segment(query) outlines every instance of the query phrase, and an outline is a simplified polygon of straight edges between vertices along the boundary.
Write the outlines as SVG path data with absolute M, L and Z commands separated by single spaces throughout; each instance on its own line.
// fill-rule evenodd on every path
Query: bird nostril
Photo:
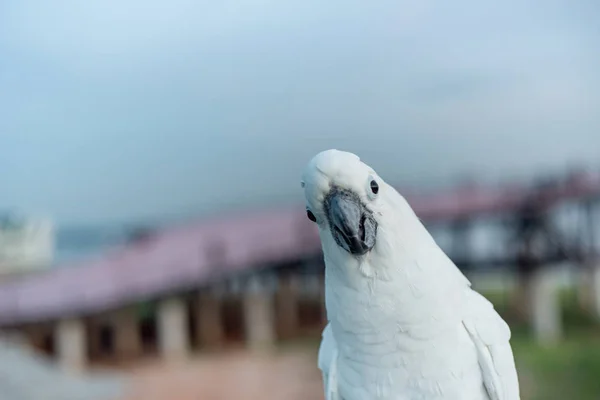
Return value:
M 359 234 L 360 240 L 364 242 L 365 240 L 365 228 L 366 216 L 364 213 L 361 217 L 359 225 Z

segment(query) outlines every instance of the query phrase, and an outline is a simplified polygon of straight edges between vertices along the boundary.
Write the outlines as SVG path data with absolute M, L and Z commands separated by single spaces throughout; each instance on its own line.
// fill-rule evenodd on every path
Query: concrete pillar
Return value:
M 530 300 L 531 308 L 531 317 L 534 333 L 536 338 L 541 344 L 546 345 L 554 344 L 561 338 L 562 332 L 562 326 L 560 300 L 558 286 L 552 269 L 546 267 L 538 270 L 533 274 L 531 282 Z
M 142 347 L 137 315 L 135 308 L 129 307 L 116 311 L 113 318 L 113 324 L 115 344 L 115 351 L 117 356 L 127 358 L 134 358 L 138 356 L 142 353 Z
M 85 323 L 80 319 L 66 319 L 58 322 L 56 329 L 57 352 L 59 363 L 63 369 L 74 372 L 80 372 L 85 368 L 87 359 L 87 347 Z
M 158 307 L 158 337 L 160 354 L 168 361 L 179 361 L 187 356 L 189 349 L 189 337 L 187 323 L 187 308 L 184 300 L 177 298 L 172 298 L 161 301 Z
M 588 291 L 590 295 L 590 301 L 593 315 L 596 319 L 600 319 L 600 263 L 596 263 L 596 265 L 592 266 L 587 274 L 588 278 L 587 284 L 589 288 Z
M 279 280 L 276 303 L 277 307 L 277 314 L 276 318 L 279 329 L 279 332 L 282 338 L 290 338 L 297 334 L 299 326 L 299 312 L 298 305 L 299 287 L 298 276 L 292 273 L 281 276 Z
M 199 345 L 203 348 L 212 348 L 219 347 L 223 343 L 224 335 L 224 329 L 221 314 L 221 305 L 217 293 L 211 290 L 207 289 L 201 291 L 198 296 L 197 303 L 197 332 Z
M 274 307 L 272 293 L 265 290 L 263 283 L 258 276 L 253 276 L 250 280 L 245 288 L 243 296 L 244 320 L 245 326 L 246 340 L 249 347 L 254 348 L 270 347 L 275 341 Z
M 579 279 L 577 291 L 580 307 L 591 313 L 594 318 L 600 319 L 600 263 L 595 265 L 591 265 L 581 268 L 579 272 Z

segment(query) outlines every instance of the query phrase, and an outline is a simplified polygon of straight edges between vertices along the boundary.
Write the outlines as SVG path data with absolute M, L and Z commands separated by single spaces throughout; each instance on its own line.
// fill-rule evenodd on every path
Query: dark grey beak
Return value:
M 352 192 L 346 191 L 333 190 L 325 199 L 325 205 L 332 234 L 337 244 L 353 255 L 364 255 L 374 247 L 376 240 L 377 224 L 372 214 L 361 201 L 359 197 Z

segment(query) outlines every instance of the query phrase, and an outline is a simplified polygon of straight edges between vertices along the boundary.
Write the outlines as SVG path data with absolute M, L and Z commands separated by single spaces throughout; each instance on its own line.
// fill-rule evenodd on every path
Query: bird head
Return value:
M 410 246 L 411 238 L 410 232 L 414 235 L 420 235 L 424 230 L 418 219 L 406 201 L 369 166 L 361 161 L 357 155 L 333 149 L 321 152 L 311 159 L 304 171 L 301 184 L 305 192 L 307 217 L 318 226 L 325 258 L 333 261 L 337 264 L 351 264 L 360 265 L 366 260 L 372 260 L 377 257 L 388 260 L 404 248 Z
M 373 249 L 377 240 L 378 221 L 375 214 L 377 210 L 376 202 L 382 191 L 381 182 L 373 170 L 366 165 L 354 154 L 335 150 L 329 150 L 317 154 L 310 162 L 303 175 L 302 184 L 305 193 L 307 204 L 306 212 L 309 219 L 318 225 L 322 240 L 326 238 L 334 241 L 336 245 L 350 256 L 357 257 L 363 256 Z

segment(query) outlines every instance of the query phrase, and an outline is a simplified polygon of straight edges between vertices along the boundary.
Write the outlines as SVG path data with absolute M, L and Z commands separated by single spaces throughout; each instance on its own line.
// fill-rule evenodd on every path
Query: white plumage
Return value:
M 322 371 L 326 400 L 519 400 L 519 386 L 510 341 L 510 329 L 486 299 L 471 289 L 470 283 L 438 246 L 403 197 L 354 154 L 333 150 L 318 153 L 309 163 L 303 175 L 303 183 L 309 216 L 318 224 L 326 266 L 326 305 L 329 322 L 324 331 L 319 353 L 319 367 Z

